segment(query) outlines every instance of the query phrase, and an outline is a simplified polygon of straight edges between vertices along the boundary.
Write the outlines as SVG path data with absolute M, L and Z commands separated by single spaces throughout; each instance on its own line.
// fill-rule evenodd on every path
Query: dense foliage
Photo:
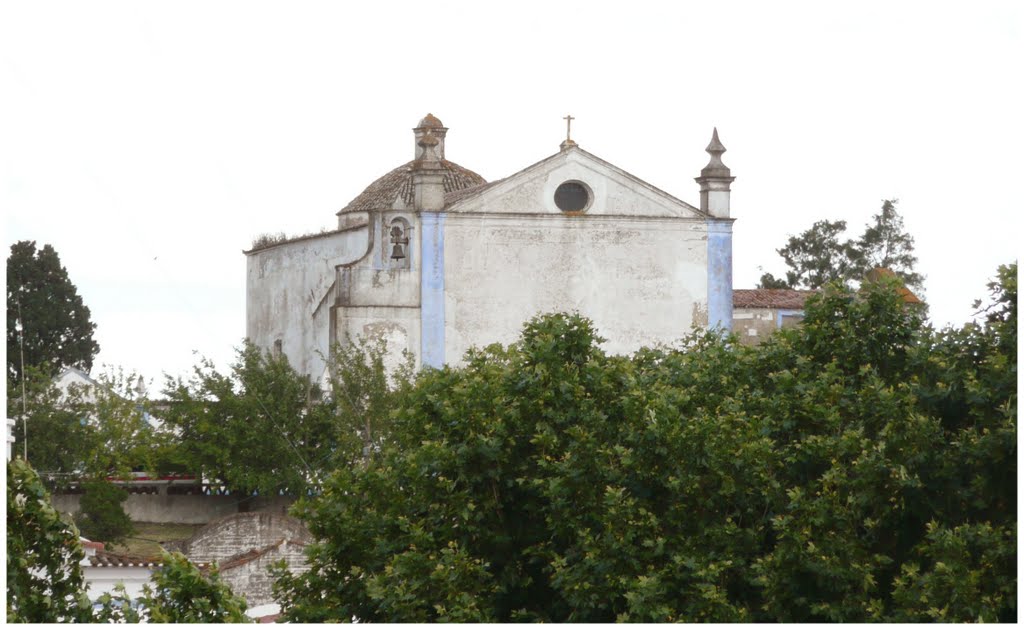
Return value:
M 805 323 L 751 349 L 706 332 L 691 336 L 684 349 L 646 349 L 630 357 L 606 356 L 589 321 L 574 315 L 551 315 L 528 322 L 519 343 L 470 352 L 463 367 L 425 371 L 397 402 L 389 435 L 362 465 L 339 468 L 318 497 L 304 500 L 297 509 L 320 542 L 310 548 L 311 571 L 294 577 L 281 570 L 275 591 L 291 621 L 635 621 L 1012 621 L 1016 619 L 1016 269 L 1002 268 L 986 323 L 935 332 L 922 323 L 920 310 L 906 307 L 890 282 L 873 283 L 855 294 L 836 286 L 809 301 Z
M 50 502 L 48 493 L 34 470 L 20 458 L 7 462 L 7 539 L 6 544 L 7 622 L 47 623 L 91 620 L 91 606 L 84 592 L 83 575 L 80 563 L 84 557 L 75 528 L 63 521 Z
M 89 539 L 110 544 L 122 543 L 134 532 L 134 527 L 122 504 L 128 499 L 128 491 L 104 479 L 83 483 L 84 493 L 80 501 L 80 511 L 75 517 L 75 521 L 83 536 Z
M 881 267 L 893 271 L 907 286 L 920 293 L 923 288 L 923 277 L 913 269 L 918 260 L 914 254 L 914 238 L 905 231 L 902 218 L 897 209 L 898 200 L 884 200 L 880 212 L 872 217 L 872 221 L 865 226 L 863 234 L 858 239 L 841 239 L 847 227 L 846 221 L 819 220 L 800 235 L 790 237 L 785 246 L 777 250 L 788 267 L 784 278 L 777 278 L 770 273 L 763 274 L 758 288 L 776 289 L 783 288 L 818 289 L 831 282 L 858 281 L 874 268 Z
M 336 347 L 331 357 L 329 390 L 325 392 L 307 376 L 298 374 L 283 355 L 273 356 L 248 343 L 241 348 L 230 374 L 221 374 L 209 362 L 198 365 L 190 381 L 169 380 L 165 393 L 169 405 L 161 414 L 166 423 L 177 430 L 178 457 L 189 470 L 223 482 L 238 493 L 276 494 L 283 491 L 296 496 L 315 489 L 331 470 L 351 465 L 380 446 L 392 400 L 412 375 L 408 361 L 390 383 L 384 371 L 385 346 L 358 340 L 352 344 Z
M 19 383 L 22 375 L 19 333 L 24 339 L 24 366 L 45 366 L 51 377 L 65 367 L 78 367 L 88 372 L 99 347 L 93 336 L 96 326 L 90 319 L 90 310 L 84 304 L 55 251 L 49 244 L 37 251 L 35 241 L 21 241 L 11 245 L 11 252 L 7 260 L 7 369 L 9 390 Z
M 8 417 L 19 418 L 14 430 L 15 440 L 19 451 L 26 446 L 25 433 L 26 417 L 28 428 L 28 459 L 50 487 L 56 488 L 81 478 L 123 477 L 134 471 L 155 471 L 175 468 L 175 436 L 149 422 L 150 402 L 137 398 L 132 388 L 137 376 L 117 371 L 109 371 L 99 376 L 96 385 L 73 385 L 65 392 L 60 390 L 47 372 L 27 367 L 25 377 L 25 413 L 23 417 L 22 397 L 8 401 Z

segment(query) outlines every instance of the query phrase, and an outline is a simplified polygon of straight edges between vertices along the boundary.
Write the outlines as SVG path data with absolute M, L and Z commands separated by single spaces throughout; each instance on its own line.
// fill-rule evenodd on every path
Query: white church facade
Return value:
M 628 353 L 646 345 L 675 342 L 697 326 L 732 328 L 732 218 L 730 214 L 730 185 L 734 178 L 720 159 L 725 150 L 715 132 L 708 148 L 711 159 L 698 178 L 700 203 L 688 204 L 586 151 L 567 137 L 559 152 L 493 183 L 445 158 L 446 127 L 429 113 L 414 130 L 414 159 L 383 175 L 338 213 L 337 230 L 312 236 L 266 243 L 247 251 L 247 337 L 262 349 L 283 352 L 298 371 L 323 379 L 331 345 L 359 336 L 385 339 L 392 357 L 406 350 L 415 357 L 417 367 L 459 363 L 468 348 L 515 341 L 525 321 L 540 313 L 575 310 L 594 321 L 610 353 Z

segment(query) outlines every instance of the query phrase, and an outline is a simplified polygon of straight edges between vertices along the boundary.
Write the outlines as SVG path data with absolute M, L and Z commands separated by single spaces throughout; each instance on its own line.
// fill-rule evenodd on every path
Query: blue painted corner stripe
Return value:
M 442 367 L 445 361 L 444 244 L 444 233 L 445 213 L 422 213 L 421 218 L 421 262 L 422 266 L 421 281 L 421 364 L 438 368 Z
M 718 221 L 713 219 L 708 221 L 707 257 L 708 271 L 708 326 L 712 329 L 718 328 L 727 331 L 732 331 L 733 308 L 732 281 L 732 221 Z

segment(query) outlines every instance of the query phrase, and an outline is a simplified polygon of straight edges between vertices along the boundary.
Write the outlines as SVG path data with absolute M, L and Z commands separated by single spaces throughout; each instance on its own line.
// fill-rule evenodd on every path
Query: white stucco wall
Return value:
M 366 254 L 370 235 L 366 226 L 282 244 L 247 254 L 247 288 L 246 335 L 253 343 L 266 350 L 273 350 L 275 341 L 280 338 L 282 350 L 296 370 L 319 378 L 325 367 L 319 353 L 327 354 L 329 343 L 330 308 L 334 302 L 330 294 L 335 278 L 335 267 L 358 259 Z
M 703 223 L 671 222 L 657 219 L 548 216 L 523 218 L 491 215 L 449 217 L 445 237 L 446 359 L 455 364 L 469 348 L 494 342 L 509 343 L 517 338 L 525 321 L 540 313 L 575 310 L 593 320 L 610 353 L 629 353 L 642 346 L 675 341 L 690 331 L 692 323 L 706 324 L 706 277 Z
M 445 284 L 445 360 L 457 364 L 467 349 L 497 341 L 506 344 L 517 338 L 525 321 L 540 313 L 575 310 L 593 320 L 610 353 L 629 353 L 642 346 L 676 341 L 697 325 L 707 324 L 707 220 L 698 210 L 582 152 L 570 151 L 497 185 L 484 194 L 455 205 L 446 215 L 444 242 Z M 579 213 L 563 213 L 554 203 L 555 189 L 566 181 L 582 182 L 592 191 L 590 207 Z
M 86 585 L 87 593 L 90 601 L 96 601 L 100 595 L 113 591 L 118 583 L 123 583 L 128 596 L 134 600 L 140 596 L 144 585 L 150 582 L 151 576 L 156 567 L 128 567 L 83 565 L 83 575 Z

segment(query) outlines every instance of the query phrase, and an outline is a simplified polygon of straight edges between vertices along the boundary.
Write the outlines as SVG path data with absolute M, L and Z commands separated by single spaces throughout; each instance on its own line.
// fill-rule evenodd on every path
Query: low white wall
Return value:
M 126 512 L 133 521 L 140 522 L 166 523 L 204 524 L 225 516 L 239 512 L 240 497 L 234 496 L 134 494 L 129 496 L 124 505 Z M 251 500 L 248 511 L 285 513 L 295 499 L 288 497 L 274 497 L 266 498 L 256 497 Z M 79 509 L 81 494 L 55 494 L 51 497 L 54 508 L 63 513 L 75 514 Z

